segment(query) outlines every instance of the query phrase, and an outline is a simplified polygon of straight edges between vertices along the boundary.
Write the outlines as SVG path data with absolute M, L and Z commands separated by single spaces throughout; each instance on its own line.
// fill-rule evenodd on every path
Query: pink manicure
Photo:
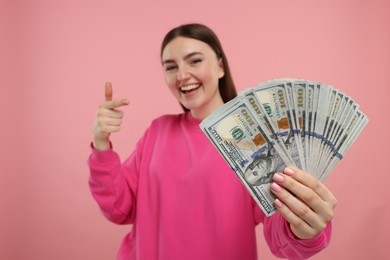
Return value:
M 292 174 L 293 176 L 294 172 L 291 168 L 286 167 L 284 170 L 284 173 L 291 176 Z
M 280 186 L 276 183 L 272 183 L 271 185 L 271 189 L 275 191 L 276 192 L 280 192 L 282 190 Z
M 273 177 L 273 180 L 277 182 L 283 182 L 284 181 L 284 177 L 280 174 L 279 173 L 275 173 Z
M 274 202 L 274 203 L 277 208 L 281 208 L 283 205 L 283 203 L 278 199 L 277 198 Z

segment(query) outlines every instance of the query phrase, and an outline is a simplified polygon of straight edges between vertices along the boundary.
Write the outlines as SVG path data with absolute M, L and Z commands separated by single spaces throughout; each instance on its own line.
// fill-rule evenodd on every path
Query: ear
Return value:
M 218 62 L 219 62 L 219 78 L 222 78 L 225 74 L 224 70 L 224 66 L 222 58 L 220 58 Z

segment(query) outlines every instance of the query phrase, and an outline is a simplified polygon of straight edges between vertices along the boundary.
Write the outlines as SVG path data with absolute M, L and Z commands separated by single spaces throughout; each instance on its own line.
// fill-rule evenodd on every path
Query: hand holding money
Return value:
M 119 131 L 121 126 L 122 120 L 124 114 L 123 111 L 116 109 L 122 106 L 128 105 L 128 99 L 119 99 L 113 100 L 113 91 L 111 83 L 107 82 L 105 86 L 105 101 L 99 105 L 93 128 L 93 145 L 95 149 L 100 150 L 107 150 L 110 146 L 109 141 L 109 137 L 111 133 Z
M 275 204 L 278 210 L 285 219 L 289 222 L 292 231 L 299 239 L 307 239 L 312 238 L 325 229 L 328 223 L 332 218 L 337 201 L 331 192 L 318 180 L 313 176 L 298 169 L 293 167 L 288 167 L 281 173 L 276 173 L 273 177 L 274 182 L 271 186 L 271 190 L 277 198 Z
M 235 98 L 216 110 L 200 124 L 202 130 L 232 169 L 243 184 L 268 217 L 276 211 L 275 203 L 280 202 L 271 191 L 271 185 L 276 172 L 282 172 L 288 166 L 294 166 L 310 174 L 319 183 L 325 181 L 335 166 L 342 158 L 362 131 L 368 122 L 367 116 L 359 109 L 359 105 L 346 94 L 324 83 L 294 79 L 280 79 L 262 83 L 255 87 L 243 91 Z M 317 212 L 321 216 L 328 216 L 327 212 Z

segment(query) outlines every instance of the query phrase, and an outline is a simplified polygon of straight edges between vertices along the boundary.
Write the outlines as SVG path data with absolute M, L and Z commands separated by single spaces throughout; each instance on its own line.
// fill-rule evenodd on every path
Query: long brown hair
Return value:
M 161 47 L 160 56 L 162 57 L 163 51 L 167 44 L 177 37 L 183 37 L 195 39 L 203 42 L 209 45 L 217 55 L 217 58 L 222 60 L 223 67 L 224 71 L 224 76 L 219 79 L 219 90 L 222 98 L 225 103 L 231 100 L 238 95 L 237 93 L 230 70 L 227 59 L 223 50 L 220 42 L 217 36 L 211 29 L 204 25 L 196 23 L 189 24 L 185 24 L 174 28 L 167 33 L 162 42 Z M 181 105 L 184 111 L 190 111 L 182 105 Z

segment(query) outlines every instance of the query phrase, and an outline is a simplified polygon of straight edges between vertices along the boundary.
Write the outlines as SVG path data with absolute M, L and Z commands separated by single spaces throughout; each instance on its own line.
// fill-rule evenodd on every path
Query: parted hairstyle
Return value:
M 202 24 L 194 23 L 187 24 L 181 25 L 172 29 L 167 33 L 162 42 L 161 47 L 160 56 L 162 57 L 163 51 L 167 44 L 173 40 L 178 37 L 183 37 L 195 39 L 203 42 L 209 45 L 217 55 L 217 58 L 222 60 L 223 67 L 224 71 L 224 76 L 219 79 L 219 90 L 224 103 L 228 102 L 238 95 L 237 93 L 230 70 L 227 59 L 223 50 L 220 42 L 218 38 L 214 32 L 208 27 Z M 181 105 L 184 111 L 190 111 L 182 105 Z

